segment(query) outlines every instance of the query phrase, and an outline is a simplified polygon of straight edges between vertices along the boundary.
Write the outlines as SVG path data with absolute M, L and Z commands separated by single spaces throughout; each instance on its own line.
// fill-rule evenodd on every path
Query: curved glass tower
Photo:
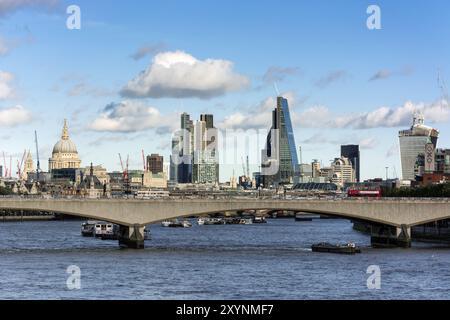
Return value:
M 262 163 L 263 183 L 265 187 L 275 186 L 282 184 L 298 183 L 299 179 L 299 166 L 295 141 L 291 118 L 287 99 L 281 97 L 277 97 L 277 106 L 272 113 L 272 126 L 267 138 L 266 144 L 266 148 L 262 153 Z M 264 174 L 264 169 L 274 165 L 278 166 L 278 170 L 269 174 Z

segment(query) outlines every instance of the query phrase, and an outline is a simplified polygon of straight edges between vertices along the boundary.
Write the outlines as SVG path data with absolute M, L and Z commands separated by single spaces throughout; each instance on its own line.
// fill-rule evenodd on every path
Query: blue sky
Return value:
M 270 127 L 270 112 L 275 94 L 273 83 L 290 99 L 297 145 L 302 145 L 304 163 L 318 158 L 325 164 L 338 155 L 340 143 L 361 143 L 362 178 L 385 176 L 385 166 L 390 167 L 390 176 L 401 173 L 397 143 L 397 130 L 407 127 L 414 109 L 422 109 L 427 123 L 441 130 L 439 147 L 450 147 L 449 106 L 441 103 L 442 94 L 437 81 L 438 69 L 443 79 L 450 81 L 450 4 L 446 1 L 201 1 L 116 1 L 98 0 L 80 1 L 38 0 L 31 6 L 23 0 L 0 2 L 0 73 L 0 126 L 0 150 L 17 157 L 25 149 L 33 149 L 34 130 L 38 131 L 41 148 L 41 161 L 44 170 L 53 145 L 59 138 L 64 117 L 69 120 L 71 138 L 76 144 L 84 165 L 92 162 L 103 165 L 112 171 L 120 168 L 117 153 L 130 154 L 132 167 L 141 168 L 141 148 L 147 153 L 161 153 L 167 158 L 170 152 L 171 130 L 178 125 L 178 112 L 187 111 L 196 119 L 204 112 L 214 113 L 216 125 L 222 128 L 256 128 L 266 130 Z M 180 70 L 166 74 L 156 71 L 155 62 L 191 58 L 196 60 L 195 73 L 205 82 L 179 75 L 181 80 L 175 84 Z M 81 30 L 66 29 L 66 7 L 72 3 L 81 7 Z M 381 30 L 368 30 L 366 8 L 373 3 L 381 8 Z M 228 180 L 234 168 L 239 175 L 242 170 L 239 156 L 237 164 L 222 166 L 221 181 Z M 143 81 L 137 85 L 129 85 L 133 79 Z M 124 94 L 125 87 L 132 88 L 132 93 Z M 189 83 L 188 88 L 180 88 L 181 82 Z M 148 69 L 147 79 L 140 73 Z M 150 78 L 154 86 L 146 87 Z M 141 58 L 133 58 L 141 50 Z M 255 162 L 251 169 L 258 170 Z

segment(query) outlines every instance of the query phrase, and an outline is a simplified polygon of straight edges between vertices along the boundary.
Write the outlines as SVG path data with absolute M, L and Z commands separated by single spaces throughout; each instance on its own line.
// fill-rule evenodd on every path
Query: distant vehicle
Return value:
M 135 192 L 135 198 L 137 199 L 144 200 L 161 199 L 168 198 L 169 196 L 169 191 L 161 190 L 141 190 Z
M 380 198 L 382 197 L 382 193 L 381 188 L 361 187 L 352 187 L 348 189 L 347 193 L 348 197 L 363 197 Z

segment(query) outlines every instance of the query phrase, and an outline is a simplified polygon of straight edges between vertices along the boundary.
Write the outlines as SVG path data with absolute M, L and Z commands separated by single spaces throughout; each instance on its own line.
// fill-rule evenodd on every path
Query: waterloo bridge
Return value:
M 106 221 L 120 225 L 119 238 L 119 245 L 134 248 L 144 248 L 144 226 L 161 221 L 183 217 L 194 216 L 233 211 L 259 210 L 305 212 L 338 217 L 367 223 L 376 227 L 372 227 L 372 244 L 388 242 L 401 246 L 410 246 L 411 240 L 411 227 L 450 218 L 450 199 L 422 199 L 418 198 L 398 199 L 359 199 L 347 200 L 343 199 L 327 200 L 320 199 L 306 200 L 260 199 L 256 198 L 202 199 L 133 200 L 129 199 L 47 199 L 5 198 L 0 200 L 0 210 L 9 210 L 51 212 L 59 213 L 91 219 Z

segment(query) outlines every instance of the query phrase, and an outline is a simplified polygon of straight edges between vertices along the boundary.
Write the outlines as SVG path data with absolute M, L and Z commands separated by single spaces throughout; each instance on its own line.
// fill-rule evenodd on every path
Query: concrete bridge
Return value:
M 0 210 L 15 210 L 55 212 L 92 219 L 108 221 L 120 225 L 120 237 L 119 242 L 122 246 L 137 247 L 143 247 L 143 226 L 173 218 L 231 211 L 260 210 L 279 210 L 322 214 L 366 222 L 374 226 L 372 230 L 372 244 L 410 246 L 411 227 L 431 222 L 450 218 L 450 199 L 432 200 L 428 199 L 340 200 L 263 200 L 254 198 L 242 199 L 228 199 L 156 200 L 103 199 L 99 200 L 77 199 L 12 199 L 0 199 Z

